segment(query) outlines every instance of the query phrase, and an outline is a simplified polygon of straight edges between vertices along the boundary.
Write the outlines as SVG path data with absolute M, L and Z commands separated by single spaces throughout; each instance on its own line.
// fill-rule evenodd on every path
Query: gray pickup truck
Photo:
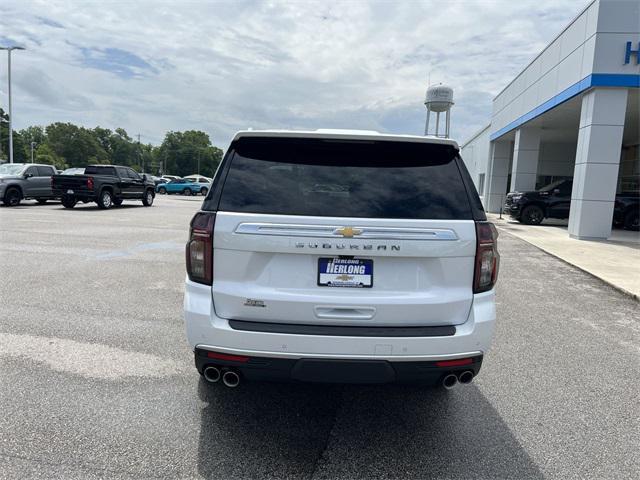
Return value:
M 14 163 L 0 165 L 0 198 L 6 206 L 18 206 L 23 199 L 36 199 L 38 203 L 43 204 L 52 199 L 56 198 L 51 187 L 51 177 L 57 173 L 53 165 Z

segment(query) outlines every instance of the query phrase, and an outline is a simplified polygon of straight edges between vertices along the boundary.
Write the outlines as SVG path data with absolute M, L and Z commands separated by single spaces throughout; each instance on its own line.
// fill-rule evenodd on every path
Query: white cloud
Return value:
M 428 71 L 433 81 L 444 81 L 455 89 L 452 131 L 462 141 L 488 121 L 493 97 L 579 12 L 575 0 L 522 1 L 376 2 L 234 2 L 216 3 L 168 2 L 67 2 L 9 0 L 0 5 L 0 42 L 12 41 L 27 46 L 27 51 L 14 53 L 14 115 L 17 127 L 61 121 L 112 128 L 120 126 L 152 143 L 159 143 L 167 130 L 203 129 L 223 148 L 234 131 L 245 127 L 295 128 L 348 127 L 407 133 L 422 133 L 425 111 L 422 104 Z M 0 56 L 0 102 L 5 103 L 6 68 Z

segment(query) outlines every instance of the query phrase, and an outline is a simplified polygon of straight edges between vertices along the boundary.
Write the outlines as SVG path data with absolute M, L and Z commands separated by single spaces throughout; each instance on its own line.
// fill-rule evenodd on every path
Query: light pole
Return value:
M 32 141 L 30 145 L 31 145 L 31 163 L 34 163 L 34 147 L 36 144 L 36 142 Z
M 12 112 L 12 105 L 11 82 L 11 54 L 13 50 L 25 50 L 25 47 L 15 46 L 10 47 L 0 47 L 0 50 L 6 50 L 8 53 L 8 97 L 9 119 L 9 157 L 10 163 L 13 163 L 13 134 L 12 123 L 13 119 Z

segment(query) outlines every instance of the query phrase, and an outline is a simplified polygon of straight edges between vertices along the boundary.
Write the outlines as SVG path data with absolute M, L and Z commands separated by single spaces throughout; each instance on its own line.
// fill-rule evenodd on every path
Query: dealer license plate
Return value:
M 373 284 L 373 260 L 369 259 L 325 258 L 319 258 L 318 263 L 318 285 L 332 287 L 371 288 Z

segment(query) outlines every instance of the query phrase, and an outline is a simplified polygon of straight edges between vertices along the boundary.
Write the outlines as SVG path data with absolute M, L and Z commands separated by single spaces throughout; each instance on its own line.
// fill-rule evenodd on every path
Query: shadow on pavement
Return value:
M 206 478 L 284 478 L 449 478 L 458 479 L 481 478 L 543 478 L 541 473 L 495 410 L 475 385 L 461 387 L 449 392 L 414 386 L 336 386 L 285 384 L 243 384 L 234 391 L 200 382 L 200 398 L 208 404 L 202 409 L 198 472 Z

